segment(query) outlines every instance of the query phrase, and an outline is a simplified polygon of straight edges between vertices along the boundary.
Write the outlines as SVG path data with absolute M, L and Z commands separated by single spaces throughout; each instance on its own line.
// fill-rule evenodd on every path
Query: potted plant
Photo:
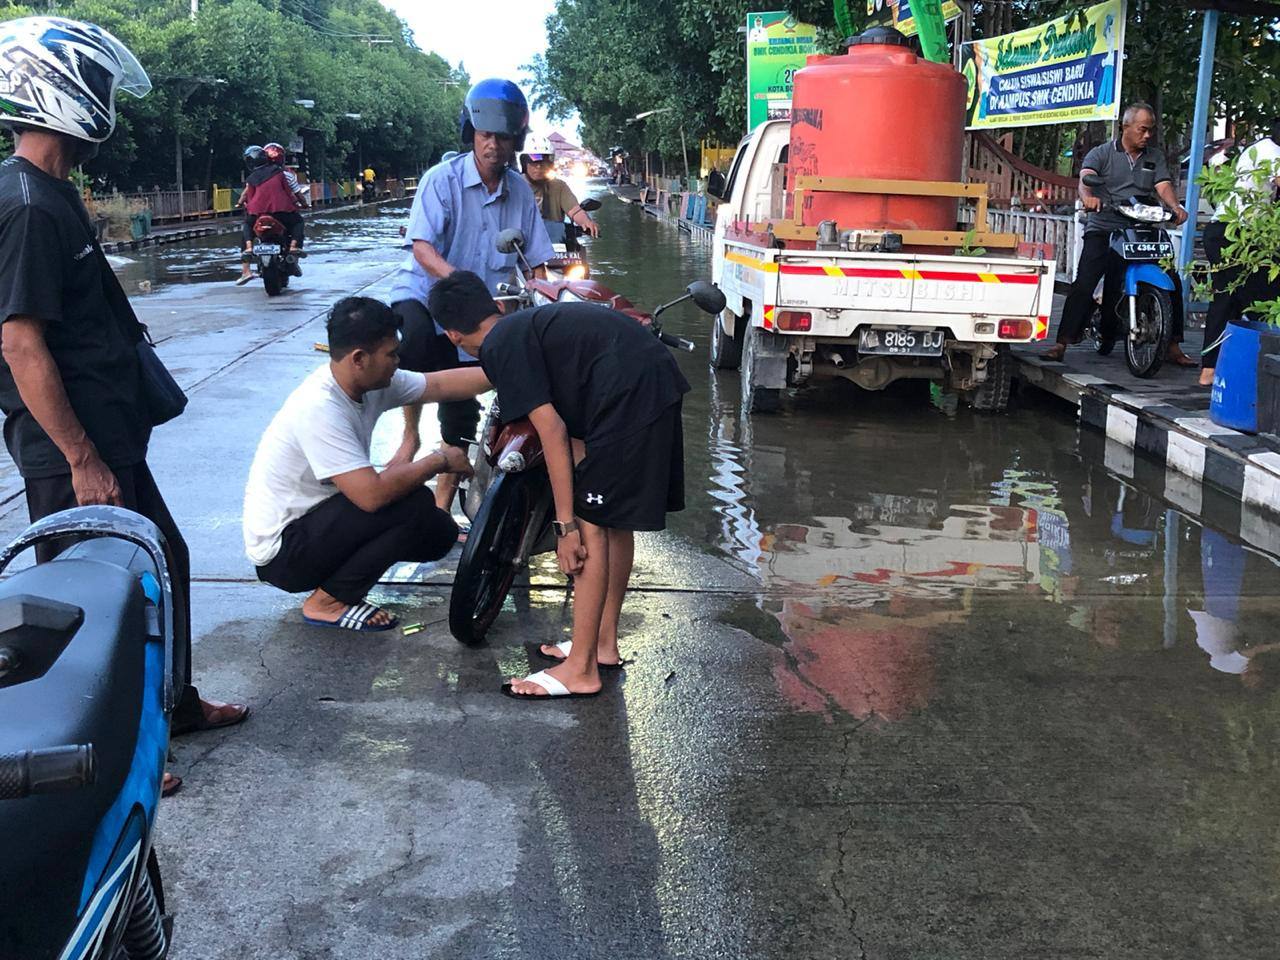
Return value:
M 1225 226 L 1225 244 L 1218 270 L 1235 273 L 1223 289 L 1247 300 L 1242 318 L 1228 324 L 1214 372 L 1210 417 L 1219 424 L 1248 432 L 1280 432 L 1280 285 L 1280 203 L 1276 199 L 1274 180 L 1280 173 L 1280 163 L 1263 163 L 1248 171 L 1236 170 L 1240 160 L 1214 168 L 1206 168 L 1200 177 L 1206 199 L 1220 209 L 1218 216 Z M 1223 207 L 1223 202 L 1234 193 L 1235 201 Z M 1246 189 L 1241 189 L 1240 177 L 1246 176 Z

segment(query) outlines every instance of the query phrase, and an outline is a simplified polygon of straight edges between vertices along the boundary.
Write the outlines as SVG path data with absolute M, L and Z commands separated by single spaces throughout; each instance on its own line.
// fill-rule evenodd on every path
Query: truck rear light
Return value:
M 1008 318 L 999 321 L 998 330 L 998 338 L 1009 340 L 1025 340 L 1032 338 L 1033 324 L 1029 319 L 1016 319 Z
M 811 330 L 812 324 L 812 316 L 809 312 L 795 311 L 778 311 L 776 317 L 776 325 L 779 330 L 798 332 L 807 332 Z

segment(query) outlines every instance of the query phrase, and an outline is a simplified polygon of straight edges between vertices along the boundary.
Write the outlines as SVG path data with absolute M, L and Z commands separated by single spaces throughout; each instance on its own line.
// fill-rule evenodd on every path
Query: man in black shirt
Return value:
M 189 550 L 145 463 L 151 421 L 145 407 L 136 345 L 138 324 L 98 244 L 88 215 L 69 176 L 72 167 L 93 155 L 115 126 L 114 96 L 117 86 L 141 96 L 150 88 L 145 74 L 126 48 L 100 28 L 71 21 L 33 18 L 12 24 L 0 46 L 0 60 L 15 71 L 0 104 L 16 142 L 15 154 L 0 165 L 0 408 L 5 413 L 4 441 L 25 482 L 30 518 L 34 520 L 77 505 L 110 504 L 134 510 L 155 522 L 172 549 L 179 568 L 174 571 L 175 611 L 189 623 Z M 189 648 L 186 683 L 171 721 L 174 734 L 240 722 L 248 707 L 201 700 L 191 681 Z M 47 95 L 31 89 L 41 85 L 48 89 L 81 85 L 81 112 L 42 112 Z M 47 544 L 36 552 L 42 562 L 57 554 L 59 545 Z M 166 793 L 179 781 L 166 774 Z M 22 76 L 28 87 L 12 81 Z
M 547 304 L 503 317 L 482 280 L 474 273 L 458 271 L 433 285 L 427 306 L 453 343 L 479 359 L 496 392 L 501 416 L 507 422 L 528 416 L 541 440 L 554 498 L 559 565 L 563 573 L 575 577 L 573 638 L 568 642 L 540 647 L 544 656 L 560 662 L 554 667 L 504 685 L 504 692 L 519 699 L 594 695 L 602 689 L 598 669 L 622 666 L 618 645 L 618 621 L 633 562 L 635 530 L 663 530 L 667 512 L 683 509 L 682 397 L 690 388 L 667 349 L 635 319 L 602 306 L 578 302 Z

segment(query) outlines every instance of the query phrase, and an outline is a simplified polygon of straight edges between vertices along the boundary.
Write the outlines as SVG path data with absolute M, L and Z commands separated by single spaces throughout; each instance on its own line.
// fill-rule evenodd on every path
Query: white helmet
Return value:
M 100 144 L 112 134 L 116 120 L 114 97 L 118 89 L 143 98 L 152 89 L 149 77 L 128 48 L 108 32 L 93 24 L 57 17 L 28 17 L 0 23 L 0 122 L 43 129 Z
M 527 160 L 554 160 L 555 156 L 554 148 L 549 138 L 543 136 L 530 134 L 526 139 L 523 149 L 520 154 L 520 161 L 522 169 Z

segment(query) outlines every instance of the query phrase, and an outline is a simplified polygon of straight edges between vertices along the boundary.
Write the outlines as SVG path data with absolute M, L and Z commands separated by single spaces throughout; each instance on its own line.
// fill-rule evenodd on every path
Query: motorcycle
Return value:
M 287 287 L 290 277 L 302 275 L 297 261 L 302 251 L 290 252 L 288 229 L 278 220 L 268 213 L 257 216 L 253 226 L 254 240 L 251 256 L 256 264 L 268 297 L 277 296 Z
M 589 278 L 590 272 L 583 248 L 579 241 L 584 231 L 575 223 L 565 220 L 543 220 L 556 255 L 545 264 L 550 279 L 576 280 Z M 580 203 L 581 209 L 588 213 L 599 209 L 602 205 L 598 199 L 588 198 Z
M 28 960 L 164 960 L 173 934 L 153 840 L 176 690 L 180 690 L 184 665 L 175 658 L 184 650 L 169 571 L 174 561 L 156 525 L 133 512 L 98 505 L 67 510 L 35 522 L 0 554 L 0 572 L 24 549 L 57 538 L 77 538 L 58 558 L 12 575 L 0 587 L 0 837 L 0 955 Z
M 1154 188 L 1149 191 L 1135 195 L 1120 203 L 1104 202 L 1102 210 L 1118 212 L 1133 221 L 1133 226 L 1112 231 L 1110 237 L 1111 254 L 1124 262 L 1121 306 L 1127 305 L 1127 315 L 1118 316 L 1124 328 L 1126 366 L 1139 378 L 1154 378 L 1167 355 L 1173 327 L 1173 303 L 1174 281 L 1158 263 L 1174 256 L 1173 244 L 1164 225 L 1173 218 L 1153 194 Z M 1090 336 L 1099 354 L 1109 354 L 1115 339 L 1108 329 L 1113 318 L 1104 318 L 1098 310 L 1091 323 Z M 1105 181 L 1100 176 L 1088 174 L 1082 180 L 1093 189 L 1105 189 Z M 1148 182 L 1154 178 L 1152 170 L 1139 171 Z
M 459 560 L 450 599 L 449 627 L 456 640 L 467 645 L 480 644 L 500 612 L 515 577 L 537 555 L 555 551 L 556 540 L 551 523 L 554 513 L 551 487 L 538 434 L 526 417 L 503 425 L 496 400 L 490 405 L 473 462 L 474 473 L 463 501 L 464 512 L 471 521 L 471 529 Z M 690 283 L 684 295 L 647 313 L 600 283 L 593 280 L 527 281 L 519 268 L 515 284 L 500 286 L 498 299 L 520 309 L 545 303 L 576 301 L 598 303 L 628 315 L 651 330 L 660 341 L 673 348 L 692 352 L 694 343 L 661 331 L 661 314 L 690 299 L 705 312 L 715 315 L 725 308 L 724 293 L 706 280 Z M 532 274 L 523 255 L 523 237 L 517 229 L 501 233 L 497 246 L 502 253 L 516 252 L 520 267 Z

